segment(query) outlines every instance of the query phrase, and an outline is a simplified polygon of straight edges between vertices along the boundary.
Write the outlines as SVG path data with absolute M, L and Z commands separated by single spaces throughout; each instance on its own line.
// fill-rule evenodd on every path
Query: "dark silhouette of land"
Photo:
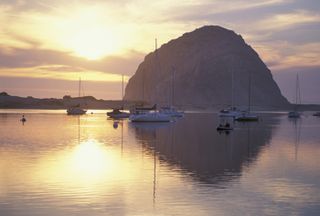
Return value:
M 138 101 L 107 100 L 97 99 L 93 96 L 75 97 L 65 96 L 61 99 L 51 98 L 35 98 L 30 96 L 26 97 L 12 96 L 5 92 L 1 92 L 0 95 L 0 109 L 65 109 L 71 106 L 80 106 L 87 109 L 106 109 L 119 108 L 123 107 L 128 110 L 130 107 L 147 105 L 150 106 L 151 104 L 146 102 Z M 298 106 L 298 110 L 305 111 L 316 111 L 320 110 L 320 105 L 314 104 L 303 104 Z M 198 107 L 190 108 L 187 110 L 217 110 L 212 108 Z M 289 110 L 294 108 L 292 104 L 288 106 L 281 109 L 271 109 L 274 110 Z M 260 108 L 260 110 L 269 110 Z
M 51 98 L 45 98 L 41 99 L 32 97 L 30 96 L 26 97 L 12 96 L 5 92 L 1 92 L 0 95 L 0 108 L 5 109 L 65 109 L 71 106 L 80 106 L 87 109 L 106 109 L 119 108 L 123 106 L 126 108 L 140 104 L 140 102 L 130 102 L 119 100 L 99 100 L 92 96 L 77 97 L 65 96 L 61 99 Z

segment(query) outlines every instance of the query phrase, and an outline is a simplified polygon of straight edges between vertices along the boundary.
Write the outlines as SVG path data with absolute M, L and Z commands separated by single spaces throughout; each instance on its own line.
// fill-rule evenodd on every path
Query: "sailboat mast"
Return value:
M 234 71 L 232 67 L 231 71 L 232 69 L 231 74 L 231 86 L 232 84 L 231 88 L 232 86 L 231 91 L 232 91 L 231 94 L 232 94 L 231 99 L 231 106 L 233 110 L 234 104 Z
M 248 99 L 248 110 L 250 113 L 251 107 L 251 70 L 249 70 L 249 83 L 248 92 L 249 90 L 248 94 L 249 98 Z
M 298 104 L 302 103 L 301 102 L 300 88 L 299 81 L 299 77 L 297 72 L 296 77 L 296 82 L 295 97 L 295 104 L 294 109 L 296 112 Z
M 81 97 L 81 77 L 79 77 L 78 91 L 78 97 Z
M 123 101 L 124 91 L 124 76 L 122 73 L 122 89 L 121 98 Z
M 145 87 L 145 70 L 143 70 L 142 86 L 142 99 L 143 103 L 145 99 L 144 93 Z
M 172 89 L 171 102 L 171 106 L 174 106 L 174 93 L 175 95 L 174 89 L 175 75 L 175 67 L 173 67 L 172 74 Z

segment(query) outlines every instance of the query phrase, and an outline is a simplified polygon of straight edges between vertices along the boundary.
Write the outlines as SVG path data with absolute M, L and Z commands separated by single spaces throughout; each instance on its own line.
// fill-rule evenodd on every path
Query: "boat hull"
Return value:
M 258 121 L 259 119 L 259 117 L 255 115 L 249 113 L 246 113 L 239 115 L 236 117 L 235 118 L 236 121 Z
M 129 120 L 132 122 L 169 122 L 171 121 L 171 117 L 169 115 L 158 113 L 146 113 L 142 114 L 134 114 L 130 115 Z
M 67 112 L 68 115 L 81 115 L 86 114 L 87 111 L 79 108 L 80 109 L 76 108 L 78 109 L 68 109 Z
M 299 112 L 293 111 L 294 112 L 289 112 L 288 115 L 289 118 L 300 118 L 301 114 Z
M 129 118 L 130 114 L 128 113 L 115 113 L 109 112 L 111 113 L 107 113 L 107 116 L 111 118 L 118 119 L 125 118 Z

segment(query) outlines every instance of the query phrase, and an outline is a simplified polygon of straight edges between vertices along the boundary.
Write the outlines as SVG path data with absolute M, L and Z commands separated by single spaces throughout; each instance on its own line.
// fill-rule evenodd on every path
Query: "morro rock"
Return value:
M 230 30 L 217 26 L 205 26 L 192 32 L 188 33 L 163 45 L 157 50 L 147 55 L 126 87 L 124 99 L 130 101 L 143 101 L 150 104 L 155 103 L 162 105 L 172 105 L 185 108 L 221 108 L 232 104 L 244 107 L 249 105 L 254 108 L 282 108 L 289 105 L 288 101 L 281 93 L 279 88 L 275 82 L 270 71 L 259 57 L 257 53 L 245 42 L 241 36 Z

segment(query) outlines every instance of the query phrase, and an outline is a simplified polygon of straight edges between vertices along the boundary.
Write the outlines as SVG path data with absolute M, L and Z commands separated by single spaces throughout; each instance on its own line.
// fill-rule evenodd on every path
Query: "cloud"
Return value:
M 296 67 L 319 67 L 318 57 L 320 53 L 319 41 L 320 35 L 320 3 L 310 0 L 264 0 L 260 1 L 242 0 L 227 1 L 209 0 L 193 0 L 172 2 L 171 0 L 156 1 L 142 0 L 122 0 L 118 1 L 92 0 L 71 1 L 57 0 L 0 0 L 0 7 L 0 76 L 38 76 L 59 79 L 77 79 L 77 73 L 91 74 L 94 81 L 100 76 L 106 78 L 104 74 L 124 74 L 128 76 L 132 76 L 145 54 L 154 49 L 154 38 L 158 37 L 159 45 L 203 25 L 220 25 L 229 28 L 242 35 L 246 42 L 254 48 L 274 73 Z M 89 49 L 92 57 L 98 56 L 100 59 L 93 61 L 88 60 L 90 56 Z M 87 55 L 88 59 L 83 58 Z
M 266 30 L 281 30 L 294 27 L 298 25 L 309 23 L 319 23 L 320 21 L 320 15 L 316 13 L 312 13 L 304 10 L 299 10 L 289 13 L 281 14 L 277 14 L 271 17 L 265 19 L 256 23 L 255 26 L 256 28 Z
M 140 62 L 142 61 L 144 54 L 132 50 L 124 56 L 109 56 L 97 61 L 91 61 L 84 58 L 76 57 L 67 52 L 63 52 L 59 51 L 43 49 L 26 49 L 7 47 L 0 47 L 0 68 L 4 69 L 8 71 L 14 71 L 10 69 L 17 68 L 16 72 L 20 68 L 33 68 L 37 67 L 38 69 L 44 66 L 53 65 L 48 68 L 48 71 L 57 71 L 57 69 L 61 72 L 70 72 L 70 69 L 74 70 L 74 72 L 81 70 L 82 71 L 98 71 L 102 73 L 119 74 L 132 75 Z M 0 72 L 0 77 L 4 71 Z M 61 67 L 57 67 L 57 65 L 62 65 Z

